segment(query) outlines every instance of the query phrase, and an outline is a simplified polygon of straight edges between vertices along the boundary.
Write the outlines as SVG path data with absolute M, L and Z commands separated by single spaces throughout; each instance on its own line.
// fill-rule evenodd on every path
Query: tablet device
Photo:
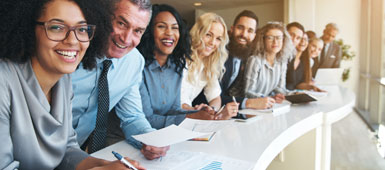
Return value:
M 297 94 L 289 95 L 285 96 L 285 99 L 289 101 L 293 104 L 304 103 L 315 101 L 316 101 L 318 100 L 314 97 L 308 94 L 304 93 L 301 93 Z
M 341 68 L 319 68 L 316 73 L 315 78 L 314 80 L 316 85 L 337 85 L 341 83 L 342 79 L 343 69 Z

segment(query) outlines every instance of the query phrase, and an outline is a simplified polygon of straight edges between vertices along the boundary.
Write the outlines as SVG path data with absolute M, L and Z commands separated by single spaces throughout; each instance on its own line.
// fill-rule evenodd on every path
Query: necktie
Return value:
M 91 137 L 88 149 L 88 152 L 91 153 L 95 152 L 105 147 L 108 117 L 109 103 L 109 93 L 107 75 L 109 68 L 112 64 L 111 60 L 107 60 L 103 61 L 103 69 L 98 82 L 98 106 L 96 124 L 95 129 Z

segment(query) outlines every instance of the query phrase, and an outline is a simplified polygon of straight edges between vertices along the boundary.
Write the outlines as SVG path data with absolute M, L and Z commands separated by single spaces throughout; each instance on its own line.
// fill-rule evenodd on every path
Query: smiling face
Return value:
M 109 45 L 107 57 L 111 58 L 120 58 L 129 52 L 138 45 L 150 19 L 150 12 L 145 10 L 141 9 L 136 5 L 127 0 L 122 0 L 116 4 L 116 9 L 114 13 L 113 24 L 113 31 L 110 36 L 109 41 Z
M 36 56 L 32 57 L 31 63 L 35 72 L 44 72 L 45 75 L 61 75 L 74 72 L 77 66 L 82 59 L 89 45 L 89 42 L 79 42 L 75 36 L 74 31 L 71 31 L 66 39 L 58 42 L 49 40 L 45 32 L 45 28 L 42 24 L 35 27 L 36 45 Z M 56 0 L 47 3 L 41 15 L 37 20 L 39 22 L 48 22 L 48 21 L 73 27 L 73 26 L 86 25 L 86 22 L 81 10 L 75 2 L 66 0 Z
M 231 27 L 231 32 L 234 39 L 238 44 L 246 45 L 251 43 L 254 39 L 256 35 L 256 33 L 257 23 L 255 19 L 249 17 L 243 16 L 241 17 L 240 17 L 238 21 L 235 25 Z
M 271 29 L 265 34 L 264 38 L 265 44 L 266 49 L 265 49 L 267 53 L 276 55 L 282 49 L 283 41 L 283 33 L 281 30 L 277 29 Z
M 307 48 L 308 44 L 308 36 L 305 34 L 304 34 L 301 40 L 301 41 L 296 47 L 297 52 L 302 52 Z
M 224 35 L 224 26 L 221 24 L 217 22 L 213 22 L 210 29 L 202 38 L 204 45 L 205 48 L 199 51 L 200 57 L 205 57 L 209 56 L 217 50 L 219 46 L 223 39 Z
M 308 49 L 309 55 L 309 57 L 314 58 L 318 57 L 320 55 L 324 44 L 323 43 L 321 40 L 314 40 L 310 42 L 309 45 Z
M 155 17 L 154 22 L 154 31 L 155 51 L 155 55 L 165 55 L 167 56 L 171 54 L 175 48 L 178 42 L 180 35 L 179 30 L 179 26 L 175 18 L 170 12 L 164 11 L 165 12 L 161 12 Z
M 293 42 L 293 44 L 295 47 L 298 46 L 298 45 L 301 41 L 304 34 L 302 30 L 294 26 L 293 26 L 288 29 L 288 33 L 290 34 L 292 42 Z
M 333 41 L 338 33 L 339 32 L 335 29 L 325 29 L 323 32 L 322 40 L 327 44 Z

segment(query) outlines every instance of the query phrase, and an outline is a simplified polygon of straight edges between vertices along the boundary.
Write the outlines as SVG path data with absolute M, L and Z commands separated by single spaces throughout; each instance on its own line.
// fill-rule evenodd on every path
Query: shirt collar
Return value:
M 168 58 L 166 63 L 161 68 L 157 60 L 155 58 L 150 65 L 147 67 L 151 70 L 153 70 L 159 68 L 159 69 L 163 69 L 170 68 L 172 66 L 171 59 Z
M 120 58 L 108 58 L 105 56 L 102 58 L 97 58 L 96 63 L 97 61 L 97 66 L 103 65 L 102 64 L 102 62 L 106 60 L 110 60 L 112 61 L 111 68 L 112 70 L 118 62 Z M 124 55 L 123 57 L 125 57 Z

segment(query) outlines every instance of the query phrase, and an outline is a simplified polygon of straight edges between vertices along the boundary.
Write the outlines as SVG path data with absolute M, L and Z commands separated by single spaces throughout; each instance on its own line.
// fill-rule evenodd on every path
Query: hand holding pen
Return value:
M 238 111 L 238 107 L 239 105 L 236 101 L 235 97 L 233 95 L 233 102 L 227 103 L 227 104 L 222 106 L 221 109 L 216 112 L 215 119 L 218 120 L 227 120 L 237 115 Z

